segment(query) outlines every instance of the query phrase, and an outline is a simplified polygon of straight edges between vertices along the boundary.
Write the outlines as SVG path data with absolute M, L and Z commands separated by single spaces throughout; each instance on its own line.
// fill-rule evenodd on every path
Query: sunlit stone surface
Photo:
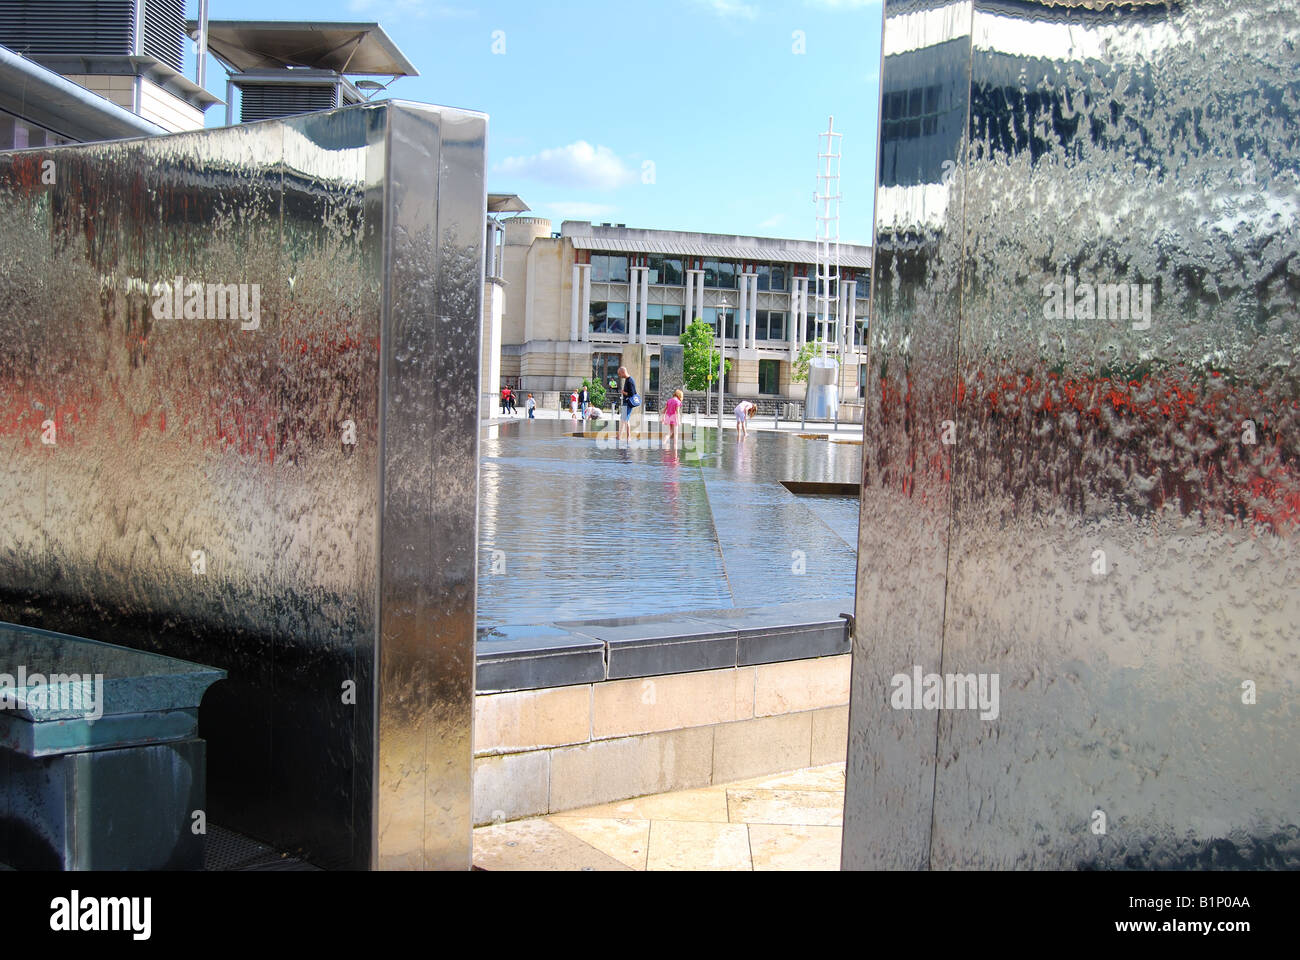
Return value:
M 1095 5 L 886 0 L 882 124 L 844 854 L 845 868 L 1300 867 L 1300 750 L 1295 623 L 1300 622 L 1297 323 L 1300 319 L 1300 133 L 1300 10 L 1289 0 Z M 988 721 L 971 709 L 894 709 L 891 678 L 918 665 L 926 672 L 998 675 L 1000 715 Z
M 201 734 L 209 743 L 209 818 L 329 867 L 468 867 L 477 441 L 476 384 L 479 354 L 486 119 L 481 115 L 396 102 L 162 138 L 0 155 L 0 618 L 154 651 L 229 670 L 204 699 Z M 215 313 L 203 295 L 187 310 L 190 283 L 238 285 L 244 313 Z M 179 277 L 185 295 L 179 315 L 161 289 Z

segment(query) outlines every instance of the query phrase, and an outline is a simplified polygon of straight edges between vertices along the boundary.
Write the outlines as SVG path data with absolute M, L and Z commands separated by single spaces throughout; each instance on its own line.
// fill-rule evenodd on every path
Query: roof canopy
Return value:
M 488 213 L 515 213 L 526 212 L 530 209 L 517 194 L 488 193 Z
M 365 23 L 213 20 L 208 23 L 208 45 L 211 52 L 236 71 L 293 67 L 311 67 L 351 75 L 418 76 L 416 69 L 377 23 Z M 198 39 L 198 22 L 190 20 L 187 25 L 191 38 Z
M 576 249 L 622 253 L 641 253 L 672 256 L 694 256 L 713 259 L 783 262 L 788 263 L 811 263 L 817 261 L 816 244 L 812 242 L 768 240 L 763 244 L 720 243 L 688 235 L 665 233 L 662 239 L 638 239 L 618 237 L 602 237 L 565 234 Z M 871 267 L 871 254 L 869 250 L 841 244 L 839 264 L 844 267 L 866 269 Z

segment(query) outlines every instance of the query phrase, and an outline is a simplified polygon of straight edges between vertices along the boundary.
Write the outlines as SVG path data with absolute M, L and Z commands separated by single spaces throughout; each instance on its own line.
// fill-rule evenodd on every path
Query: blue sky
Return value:
M 813 239 L 816 234 L 815 207 L 818 137 L 831 114 L 843 135 L 841 240 L 870 243 L 877 122 L 881 16 L 880 0 L 664 0 L 635 3 L 582 0 L 476 3 L 463 0 L 210 0 L 210 18 L 378 21 L 422 74 L 393 83 L 391 96 L 483 110 L 489 114 L 489 190 L 519 193 L 538 215 L 552 218 L 619 222 L 629 226 Z M 224 96 L 224 69 L 210 59 L 208 86 Z M 224 108 L 209 111 L 208 125 L 224 123 Z

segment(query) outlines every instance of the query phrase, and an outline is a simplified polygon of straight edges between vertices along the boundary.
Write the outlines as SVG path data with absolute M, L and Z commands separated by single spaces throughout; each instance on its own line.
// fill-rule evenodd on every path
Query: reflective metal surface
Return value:
M 484 208 L 482 115 L 390 102 L 272 122 L 152 139 L 0 155 L 0 450 L 0 618 L 169 654 L 229 671 L 203 701 L 201 734 L 208 742 L 209 817 L 323 866 L 469 866 L 469 729 L 472 695 L 477 364 Z M 188 320 L 157 316 L 158 289 L 181 282 L 246 285 L 251 319 L 218 318 L 201 296 Z M 386 766 L 390 746 L 406 752 L 410 767 Z
M 1108 5 L 1102 11 L 1054 4 L 886 1 L 883 49 L 881 152 L 843 860 L 845 868 L 1300 867 L 1300 747 L 1294 624 L 1300 621 L 1300 483 L 1297 479 L 1300 159 L 1295 112 L 1300 83 L 1300 10 L 1282 0 Z M 998 675 L 1001 702 L 995 720 L 961 707 L 909 709 L 890 680 L 917 667 L 927 673 Z

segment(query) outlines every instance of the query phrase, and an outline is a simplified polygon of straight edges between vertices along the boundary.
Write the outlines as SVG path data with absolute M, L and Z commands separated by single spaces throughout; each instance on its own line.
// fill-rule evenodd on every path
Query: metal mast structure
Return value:
M 840 248 L 839 238 L 840 174 L 840 133 L 834 132 L 832 115 L 828 121 L 828 130 L 819 136 L 817 188 L 814 199 L 817 207 L 817 280 L 815 298 L 817 336 L 822 339 L 821 356 L 826 357 L 826 348 L 833 328 L 837 348 L 842 338 L 840 329 L 841 321 L 839 298 Z

